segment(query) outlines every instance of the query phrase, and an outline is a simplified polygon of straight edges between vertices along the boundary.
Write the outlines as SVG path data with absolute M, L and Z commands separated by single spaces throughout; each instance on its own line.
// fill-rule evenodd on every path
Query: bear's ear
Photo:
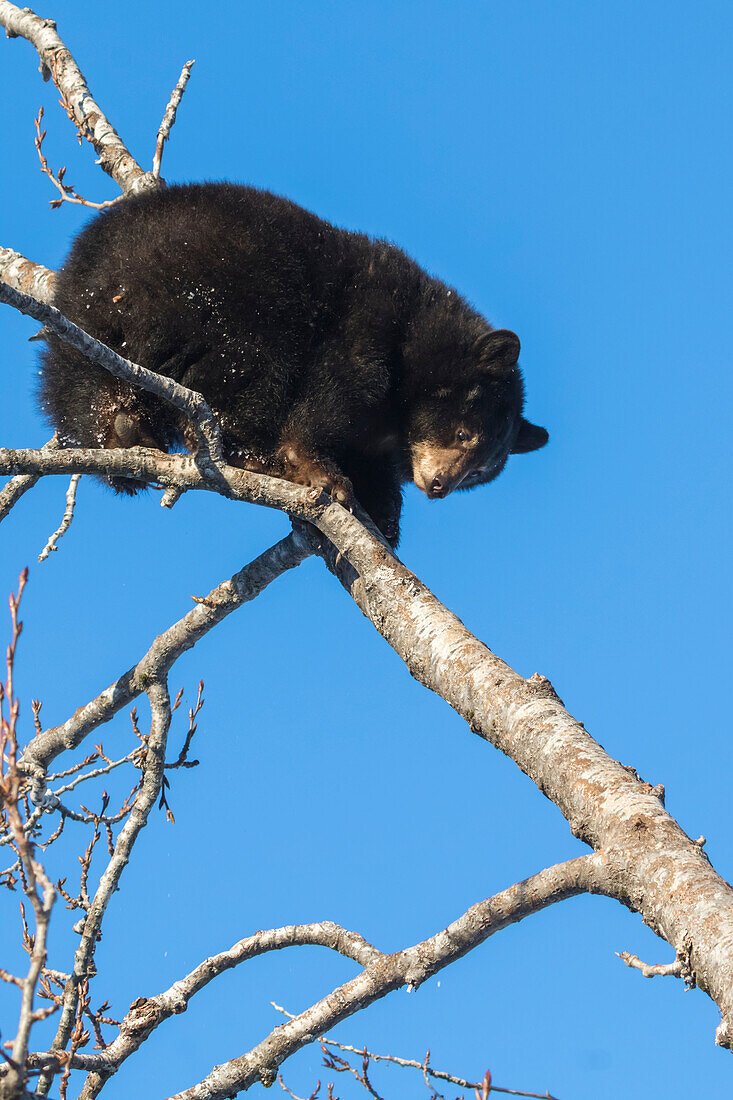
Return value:
M 511 450 L 512 454 L 527 453 L 536 450 L 544 446 L 548 442 L 549 436 L 548 432 L 542 427 L 535 425 L 523 418 L 522 418 L 517 436 Z
M 482 367 L 488 370 L 496 371 L 497 369 L 508 371 L 517 363 L 520 351 L 520 340 L 514 332 L 504 329 L 491 331 L 479 338 L 476 345 L 479 352 Z

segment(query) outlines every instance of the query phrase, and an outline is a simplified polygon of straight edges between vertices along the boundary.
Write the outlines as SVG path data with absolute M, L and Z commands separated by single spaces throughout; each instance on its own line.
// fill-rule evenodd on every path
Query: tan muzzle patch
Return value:
M 446 496 L 456 488 L 471 469 L 471 455 L 459 447 L 443 448 L 431 443 L 420 442 L 412 445 L 411 452 L 413 479 L 418 488 L 432 499 L 438 499 Z

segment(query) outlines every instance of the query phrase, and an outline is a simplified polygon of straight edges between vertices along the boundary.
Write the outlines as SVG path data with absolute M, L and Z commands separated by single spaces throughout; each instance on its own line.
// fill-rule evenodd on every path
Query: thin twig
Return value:
M 194 60 L 189 60 L 184 65 L 177 83 L 173 91 L 158 132 L 157 137 L 156 149 L 153 163 L 152 174 L 155 179 L 159 178 L 164 145 L 165 141 L 169 138 L 171 128 L 175 122 L 176 114 L 189 78 L 191 69 L 195 62 Z
M 69 792 L 82 783 L 109 773 L 122 765 L 132 762 L 139 766 L 142 760 L 143 749 L 138 747 L 117 761 L 108 761 L 105 765 L 78 776 L 74 780 L 52 791 L 45 792 L 41 800 L 27 820 L 24 827 L 25 834 L 30 835 L 43 814 L 57 811 L 65 818 L 86 824 L 99 820 L 104 825 L 116 824 L 129 812 L 130 808 L 126 801 L 117 813 L 109 816 L 81 813 L 63 805 L 59 800 L 61 795 Z M 93 754 L 80 764 L 57 775 L 72 774 L 95 758 L 99 754 Z M 56 833 L 42 844 L 44 848 L 57 839 L 63 826 L 63 819 Z M 8 833 L 0 837 L 0 846 L 12 844 L 12 835 Z
M 140 760 L 141 749 L 139 746 L 125 756 L 115 761 L 111 761 L 101 767 L 97 768 L 77 777 L 69 783 L 63 786 L 58 788 L 52 793 L 57 796 L 67 793 L 82 783 L 109 773 L 113 770 L 127 763 L 131 762 L 136 763 Z
M 368 1076 L 368 1065 L 369 1059 L 365 1049 L 361 1051 L 363 1062 L 361 1073 L 346 1059 L 325 1050 L 322 1044 L 322 1051 L 324 1051 L 324 1067 L 338 1073 L 348 1072 L 358 1081 L 375 1100 L 383 1100 L 371 1083 Z
M 176 761 L 170 763 L 166 763 L 166 769 L 176 769 L 180 767 L 189 768 L 197 766 L 199 762 L 198 760 L 190 761 L 186 758 L 191 745 L 192 740 L 197 730 L 197 724 L 195 720 L 200 712 L 204 704 L 203 691 L 205 683 L 201 680 L 198 686 L 198 691 L 197 700 L 195 706 L 189 709 L 189 727 L 184 744 Z M 176 704 L 172 709 L 175 710 L 180 697 Z
M 305 1098 L 298 1097 L 285 1083 L 281 1074 L 278 1074 L 277 1081 L 281 1088 L 294 1100 L 305 1100 Z M 317 1100 L 317 1099 L 321 1083 L 319 1079 L 315 1088 L 307 1099 L 308 1100 Z
M 478 1090 L 482 1089 L 484 1082 L 473 1082 L 459 1076 L 435 1069 L 429 1065 L 428 1058 L 421 1062 L 411 1059 L 406 1059 L 391 1055 L 376 1054 L 370 1051 L 366 1051 L 370 1059 L 375 1062 L 383 1061 L 403 1067 L 416 1069 L 429 1076 L 456 1085 L 461 1088 Z M 492 1082 L 490 1087 L 492 1092 L 499 1092 L 507 1094 L 532 1098 L 536 1100 L 558 1100 L 547 1091 L 541 1094 L 523 1090 L 517 1090 L 498 1086 Z M 321 1045 L 337 1048 L 345 1052 L 352 1053 L 363 1057 L 365 1053 L 365 1048 L 359 1048 L 323 1037 L 320 1040 Z
M 321 1036 L 319 1040 L 321 1047 L 333 1047 L 347 1053 L 352 1053 L 376 1062 L 383 1061 L 403 1067 L 418 1069 L 425 1075 L 454 1084 L 465 1089 L 483 1089 L 485 1079 L 481 1082 L 472 1082 L 464 1078 L 434 1069 L 429 1064 L 429 1051 L 422 1063 L 412 1059 L 406 1059 L 391 1055 L 376 1054 L 364 1048 L 359 1048 Z M 537 1100 L 558 1100 L 548 1092 L 540 1094 L 522 1090 L 516 1090 L 498 1086 L 491 1082 L 491 1091 L 533 1098 Z M 272 1000 L 271 1005 L 279 1012 L 291 1020 L 298 1018 Z M 290 1091 L 284 1085 L 285 1091 Z
M 131 703 L 144 689 L 143 685 L 155 674 L 166 674 L 181 654 L 189 649 L 228 615 L 256 597 L 274 580 L 288 570 L 297 567 L 309 554 L 295 535 L 289 535 L 210 591 L 207 606 L 198 605 L 157 637 L 140 661 L 89 703 L 77 709 L 72 717 L 63 725 L 51 728 L 33 739 L 24 751 L 23 763 L 30 772 L 44 776 L 49 763 L 63 751 L 75 748 L 93 731 Z
M 275 1083 L 278 1067 L 298 1050 L 346 1019 L 400 988 L 414 989 L 507 926 L 562 900 L 586 892 L 602 892 L 608 888 L 607 854 L 603 852 L 583 856 L 551 867 L 473 906 L 445 929 L 412 947 L 375 959 L 361 973 L 273 1031 L 249 1051 L 218 1066 L 199 1083 L 176 1094 L 171 1100 L 221 1100 L 258 1082 L 267 1085 Z M 97 1092 L 82 1093 L 80 1100 L 92 1100 Z
M 87 206 L 99 210 L 104 209 L 120 201 L 124 196 L 119 196 L 112 200 L 107 200 L 100 203 L 85 199 L 77 193 L 71 185 L 64 183 L 64 178 L 66 170 L 65 166 L 60 169 L 57 176 L 54 175 L 43 152 L 42 147 L 47 131 L 41 132 L 41 123 L 44 113 L 44 109 L 42 105 L 35 119 L 36 136 L 34 141 L 40 163 L 41 171 L 49 178 L 60 194 L 61 198 L 48 201 L 51 209 L 57 209 L 65 202 Z
M 639 970 L 647 978 L 652 978 L 658 976 L 666 976 L 681 977 L 683 972 L 682 962 L 679 959 L 671 963 L 650 965 L 645 963 L 637 956 L 625 951 L 615 953 L 628 967 Z
M 21 574 L 17 593 L 9 599 L 12 629 L 11 640 L 6 651 L 6 680 L 0 687 L 0 815 L 7 830 L 12 836 L 12 845 L 18 856 L 18 869 L 23 891 L 32 907 L 35 919 L 35 931 L 31 932 L 26 920 L 24 905 L 20 906 L 24 946 L 31 959 L 26 977 L 20 983 L 22 994 L 18 1026 L 12 1049 L 4 1092 L 9 1097 L 23 1094 L 31 1029 L 37 1018 L 33 1008 L 36 990 L 46 963 L 48 929 L 56 893 L 41 864 L 35 857 L 34 845 L 26 835 L 19 806 L 24 778 L 19 770 L 17 730 L 20 707 L 14 688 L 15 659 L 23 625 L 17 616 L 28 576 L 28 569 Z
M 108 904 L 117 888 L 138 836 L 159 796 L 164 775 L 165 750 L 170 721 L 170 702 L 166 682 L 155 679 L 146 689 L 151 709 L 151 731 L 148 741 L 142 780 L 130 813 L 117 838 L 112 856 L 100 879 L 81 926 L 81 939 L 75 955 L 73 970 L 64 990 L 62 1012 L 53 1046 L 56 1051 L 63 1051 L 75 1033 L 75 1022 L 83 992 L 83 981 L 89 977 L 103 917 Z M 46 1071 L 40 1077 L 37 1090 L 40 1095 L 46 1096 L 53 1078 L 53 1072 Z
M 47 559 L 51 553 L 58 550 L 57 543 L 69 528 L 72 522 L 76 500 L 76 493 L 81 474 L 73 474 L 66 495 L 66 506 L 61 524 L 51 536 L 38 558 L 39 563 Z

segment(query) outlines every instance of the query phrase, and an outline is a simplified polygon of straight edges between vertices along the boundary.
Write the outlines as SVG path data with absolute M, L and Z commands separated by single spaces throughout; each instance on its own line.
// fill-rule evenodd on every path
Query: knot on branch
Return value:
M 161 1010 L 156 1001 L 141 996 L 131 1003 L 129 1011 L 123 1022 L 124 1029 L 130 1032 L 145 1031 L 154 1028 L 159 1021 Z
M 416 962 L 409 967 L 404 976 L 407 987 L 409 992 L 413 992 L 417 990 L 422 983 L 426 980 L 429 975 L 428 968 L 423 964 Z
M 540 698 L 547 698 L 564 705 L 562 700 L 559 696 L 548 678 L 538 673 L 535 673 L 525 681 L 527 690 L 535 697 Z
M 258 1074 L 260 1082 L 264 1088 L 269 1088 L 274 1084 L 277 1078 L 277 1067 L 273 1068 L 268 1066 L 264 1066 L 258 1069 Z
M 692 962 L 692 941 L 689 933 L 685 933 L 681 946 L 677 951 L 676 955 L 677 961 L 680 965 L 680 975 L 684 983 L 686 992 L 697 987 L 697 981 Z
M 171 989 L 167 1001 L 167 1006 L 174 1015 L 185 1013 L 188 1006 L 188 1000 L 178 987 L 179 983 L 176 983 Z

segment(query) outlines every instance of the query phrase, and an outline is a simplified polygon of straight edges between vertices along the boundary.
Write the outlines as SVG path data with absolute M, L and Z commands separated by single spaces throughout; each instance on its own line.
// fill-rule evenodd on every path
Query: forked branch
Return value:
M 7 0 L 0 0 L 0 26 L 5 27 L 8 37 L 23 37 L 35 47 L 40 59 L 40 71 L 45 81 L 51 78 L 59 91 L 64 108 L 77 129 L 80 139 L 85 138 L 92 144 L 101 167 L 119 186 L 124 194 L 158 184 L 151 174 L 145 172 L 135 160 L 94 98 L 73 56 L 58 34 L 55 21 L 38 16 L 28 8 L 21 9 Z

